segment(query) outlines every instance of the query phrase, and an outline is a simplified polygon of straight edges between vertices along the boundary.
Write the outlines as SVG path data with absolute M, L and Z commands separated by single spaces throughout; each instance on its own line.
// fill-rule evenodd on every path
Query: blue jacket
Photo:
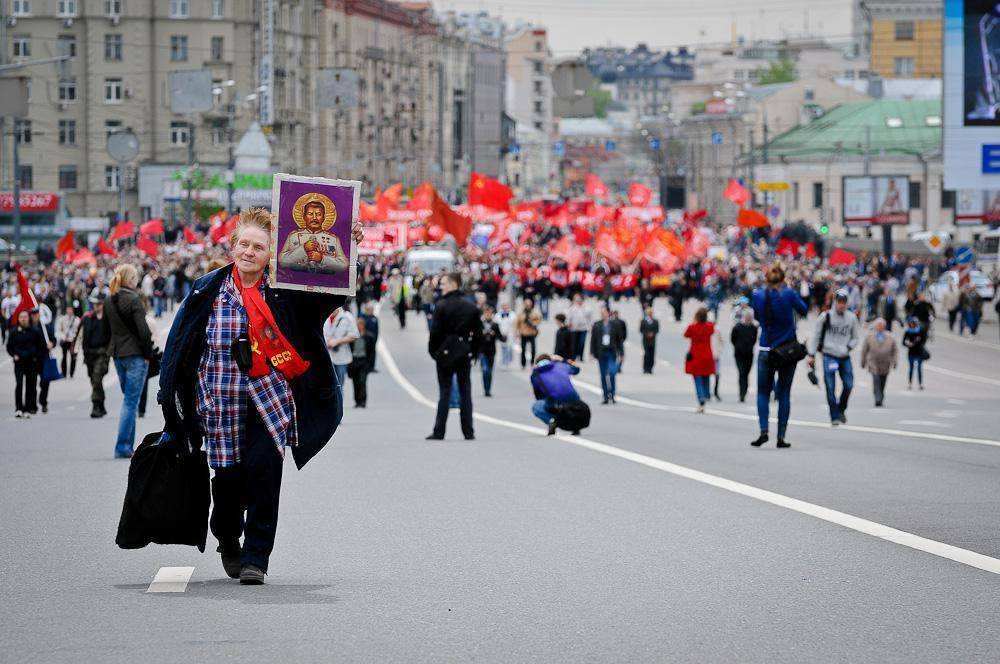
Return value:
M 531 377 L 531 383 L 537 399 L 544 399 L 550 403 L 564 403 L 581 400 L 572 383 L 570 376 L 578 374 L 581 369 L 565 362 L 550 362 L 539 364 L 533 371 Z
M 807 305 L 796 291 L 786 286 L 780 289 L 758 288 L 752 294 L 751 303 L 756 319 L 760 326 L 760 336 L 759 345 L 762 350 L 776 347 L 796 337 L 796 322 L 795 313 L 805 316 L 808 311 Z
M 330 440 L 340 423 L 343 413 L 343 399 L 322 334 L 323 323 L 333 311 L 345 303 L 346 298 L 342 296 L 276 289 L 265 286 L 265 298 L 282 333 L 310 365 L 308 371 L 289 382 L 296 408 L 297 444 L 291 448 L 296 465 L 300 469 Z M 166 433 L 198 450 L 202 444 L 199 418 L 195 406 L 198 367 L 206 344 L 206 330 L 215 300 L 225 279 L 233 270 L 230 265 L 209 273 L 195 281 L 189 294 L 179 308 L 169 333 L 161 362 L 158 399 L 164 414 Z

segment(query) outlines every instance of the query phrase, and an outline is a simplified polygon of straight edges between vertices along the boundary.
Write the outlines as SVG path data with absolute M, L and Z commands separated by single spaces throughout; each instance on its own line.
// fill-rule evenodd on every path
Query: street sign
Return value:
M 720 132 L 713 132 L 711 136 L 711 141 L 713 145 L 719 145 L 723 144 L 723 134 Z
M 649 144 L 650 149 L 654 151 L 658 151 L 661 146 L 661 142 L 659 138 L 650 139 Z
M 755 186 L 758 191 L 766 192 L 785 191 L 790 189 L 789 183 L 785 182 L 756 182 Z
M 616 142 L 612 140 L 607 140 L 605 144 L 605 148 L 607 152 L 612 152 L 616 150 Z
M 556 141 L 553 145 L 553 151 L 556 156 L 564 156 L 565 152 L 565 143 L 562 141 Z
M 954 252 L 954 259 L 955 263 L 960 265 L 973 263 L 974 255 L 972 248 L 967 246 L 962 247 L 957 247 Z
M 775 205 L 768 208 L 768 215 L 773 218 L 777 218 L 780 214 L 780 208 Z

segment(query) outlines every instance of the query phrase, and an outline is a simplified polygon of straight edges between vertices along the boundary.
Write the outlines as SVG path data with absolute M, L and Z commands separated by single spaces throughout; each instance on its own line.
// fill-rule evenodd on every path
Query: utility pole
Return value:
M 748 182 L 750 186 L 751 193 L 750 200 L 750 208 L 753 209 L 756 207 L 755 202 L 755 196 L 753 192 L 756 183 L 755 166 L 755 156 L 754 152 L 755 148 L 753 130 L 752 126 L 748 131 L 749 139 Z
M 230 99 L 227 134 L 228 140 L 228 169 L 226 174 L 227 190 L 227 214 L 233 215 L 233 202 L 235 183 L 235 163 L 234 148 L 235 100 L 231 94 Z
M 893 252 L 892 224 L 882 223 L 882 246 L 884 257 L 889 260 Z M 865 142 L 863 167 L 865 176 L 870 178 L 871 126 L 865 126 Z M 873 181 L 870 181 L 872 192 L 873 210 L 873 215 L 877 213 L 877 209 L 878 203 L 876 189 Z
M 13 238 L 13 247 L 20 252 L 21 238 L 21 231 L 20 180 L 19 148 L 20 142 L 19 132 L 21 128 L 20 121 L 15 119 L 13 124 L 14 128 L 12 144 L 13 144 L 13 198 L 12 221 L 14 233 Z
M 191 120 L 188 124 L 189 130 L 188 143 L 187 178 L 186 218 L 185 223 L 190 225 L 193 214 L 193 201 L 192 197 L 195 151 L 195 123 Z

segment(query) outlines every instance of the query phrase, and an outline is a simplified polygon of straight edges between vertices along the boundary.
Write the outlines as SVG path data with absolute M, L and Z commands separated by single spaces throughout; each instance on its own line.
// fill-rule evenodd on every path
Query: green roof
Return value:
M 778 136 L 768 144 L 769 158 L 842 154 L 865 154 L 866 128 L 870 127 L 869 153 L 874 156 L 882 154 L 913 155 L 927 155 L 941 151 L 942 130 L 941 125 L 942 108 L 940 100 L 876 100 L 848 103 L 835 107 L 821 117 Z

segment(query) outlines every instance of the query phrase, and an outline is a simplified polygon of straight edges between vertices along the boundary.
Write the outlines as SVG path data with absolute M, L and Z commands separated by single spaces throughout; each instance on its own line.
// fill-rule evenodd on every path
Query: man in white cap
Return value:
M 832 427 L 847 423 L 846 411 L 854 380 L 850 352 L 858 344 L 860 333 L 860 324 L 857 315 L 848 308 L 849 293 L 843 288 L 836 292 L 833 307 L 821 314 L 817 319 L 814 333 L 808 343 L 809 358 L 808 362 L 811 369 L 815 366 L 815 356 L 818 352 L 823 354 L 822 369 Z M 839 372 L 842 383 L 842 390 L 840 396 L 836 396 L 836 377 Z

